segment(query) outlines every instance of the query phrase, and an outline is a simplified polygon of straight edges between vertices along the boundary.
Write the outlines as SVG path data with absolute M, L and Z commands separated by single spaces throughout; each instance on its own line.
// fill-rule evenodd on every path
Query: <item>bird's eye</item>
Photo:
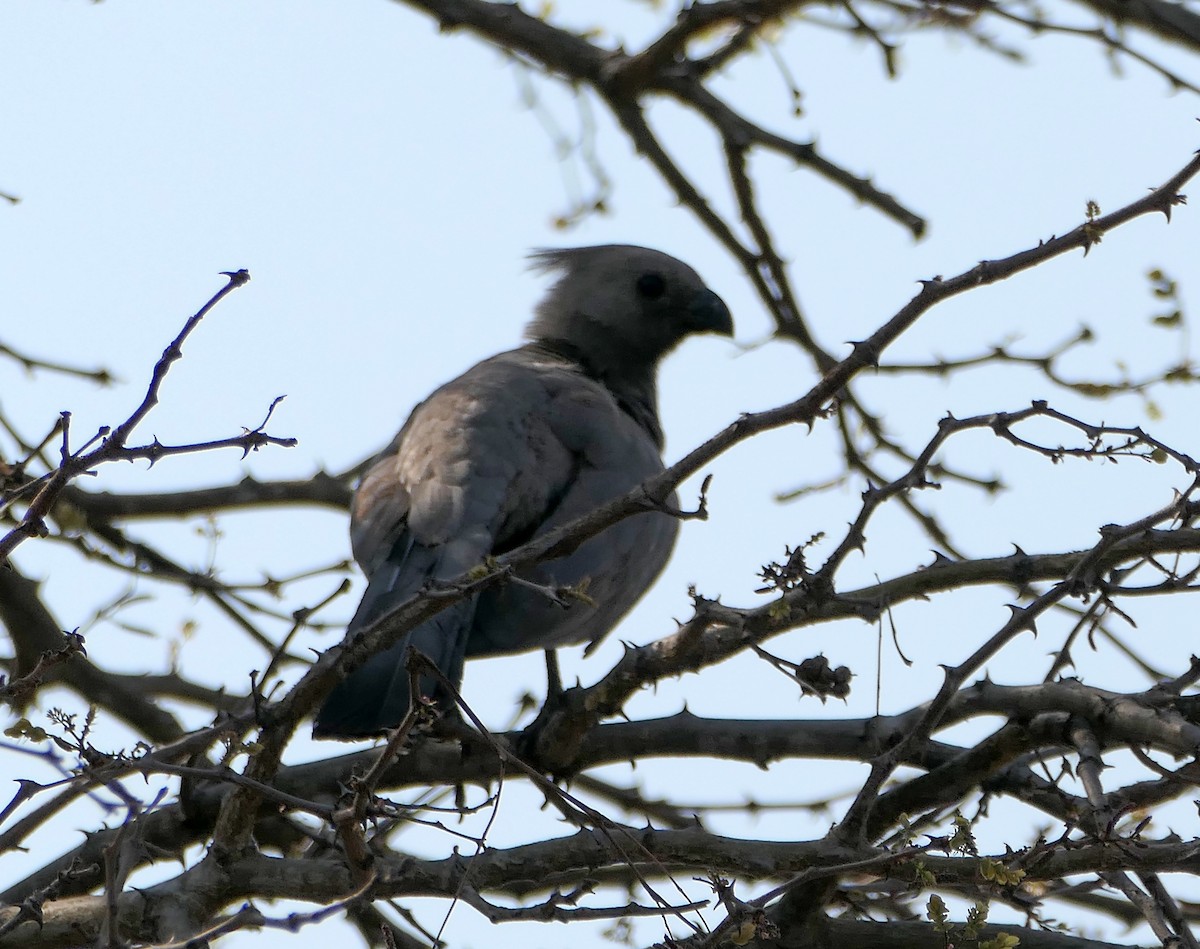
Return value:
M 666 288 L 666 283 L 662 275 L 656 272 L 650 272 L 642 275 L 638 278 L 636 285 L 638 293 L 643 297 L 652 300 L 661 297 Z

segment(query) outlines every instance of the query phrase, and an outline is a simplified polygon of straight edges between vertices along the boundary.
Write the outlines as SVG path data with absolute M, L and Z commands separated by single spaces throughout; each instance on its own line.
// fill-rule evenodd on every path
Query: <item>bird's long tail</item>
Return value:
M 410 646 L 426 654 L 452 683 L 461 681 L 466 642 L 475 611 L 476 597 L 471 597 L 451 605 L 409 632 L 390 648 L 373 656 L 336 686 L 316 716 L 313 732 L 315 738 L 350 739 L 375 736 L 397 726 L 408 712 L 410 704 L 410 677 L 404 663 Z M 420 590 L 418 585 L 404 582 L 404 578 L 429 576 L 415 561 L 430 553 L 419 548 L 405 552 L 399 563 L 387 562 L 373 573 L 359 608 L 347 628 L 347 636 L 351 636 L 386 614 Z M 420 683 L 422 694 L 431 697 L 436 695 L 435 684 L 425 677 Z

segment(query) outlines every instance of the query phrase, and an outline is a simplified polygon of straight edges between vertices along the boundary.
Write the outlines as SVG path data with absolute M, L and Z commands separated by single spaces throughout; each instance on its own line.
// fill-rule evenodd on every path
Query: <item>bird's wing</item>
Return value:
M 415 410 L 394 444 L 396 450 L 373 465 L 355 497 L 352 522 L 353 552 L 368 575 L 368 588 L 350 626 L 351 634 L 382 617 L 433 581 L 453 580 L 490 556 L 511 549 L 531 537 L 559 509 L 571 488 L 594 457 L 597 435 L 618 410 L 603 387 L 556 359 L 535 358 L 525 349 L 489 359 L 440 389 Z M 408 707 L 407 673 L 401 668 L 409 644 L 428 654 L 451 679 L 457 681 L 474 619 L 476 597 L 457 602 L 412 631 L 391 649 L 372 657 L 333 691 L 317 718 L 318 735 L 369 735 L 398 722 Z M 563 421 L 564 408 L 577 418 L 575 426 Z

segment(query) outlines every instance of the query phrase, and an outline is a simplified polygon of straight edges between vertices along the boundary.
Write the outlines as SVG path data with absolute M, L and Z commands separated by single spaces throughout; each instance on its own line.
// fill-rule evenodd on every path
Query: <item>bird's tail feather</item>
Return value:
M 476 608 L 476 597 L 471 597 L 451 605 L 410 631 L 389 649 L 373 656 L 336 686 L 316 716 L 313 732 L 315 738 L 355 738 L 375 736 L 397 726 L 408 712 L 410 701 L 410 678 L 405 662 L 410 646 L 427 655 L 451 682 L 461 681 L 466 642 Z M 412 562 L 424 552 L 419 548 L 415 551 L 406 551 L 401 563 L 385 564 L 373 574 L 360 605 L 347 630 L 348 637 L 383 616 L 419 590 L 401 588 L 402 577 L 429 575 Z M 425 676 L 420 682 L 422 695 L 436 697 L 435 683 Z

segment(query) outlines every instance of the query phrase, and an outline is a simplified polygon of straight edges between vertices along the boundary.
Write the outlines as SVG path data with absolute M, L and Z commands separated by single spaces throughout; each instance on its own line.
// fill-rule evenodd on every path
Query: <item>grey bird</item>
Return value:
M 386 451 L 363 478 L 352 503 L 352 549 L 369 582 L 346 635 L 353 635 L 437 581 L 446 581 L 625 494 L 662 469 L 663 435 L 657 411 L 656 374 L 659 361 L 690 333 L 733 334 L 730 310 L 690 267 L 665 253 L 635 246 L 609 245 L 534 252 L 534 267 L 558 276 L 526 330 L 527 344 L 481 362 L 419 404 Z M 583 588 L 587 595 L 565 607 L 528 585 L 504 581 L 445 609 L 349 674 L 331 693 L 315 719 L 315 738 L 372 737 L 400 724 L 410 705 L 409 675 L 403 665 L 410 645 L 427 654 L 452 683 L 461 681 L 463 659 L 594 642 L 608 633 L 639 599 L 665 566 L 677 534 L 677 518 L 649 511 L 620 521 L 561 557 L 525 569 L 519 576 L 539 586 Z M 421 681 L 421 692 L 438 699 L 432 683 Z

